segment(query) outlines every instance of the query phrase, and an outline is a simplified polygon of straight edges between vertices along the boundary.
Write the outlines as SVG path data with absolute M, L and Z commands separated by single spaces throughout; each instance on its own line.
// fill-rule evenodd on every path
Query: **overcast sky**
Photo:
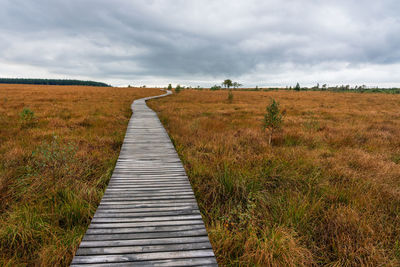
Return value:
M 24 77 L 89 79 L 106 82 L 115 85 L 157 85 L 164 86 L 169 83 L 196 86 L 209 86 L 228 78 L 248 86 L 293 86 L 297 81 L 302 85 L 313 85 L 317 83 L 380 86 L 400 86 L 400 1 L 396 0 L 342 0 L 333 1 L 325 0 L 261 0 L 257 1 L 245 0 L 238 1 L 176 0 L 151 1 L 119 0 L 0 0 L 0 77 Z

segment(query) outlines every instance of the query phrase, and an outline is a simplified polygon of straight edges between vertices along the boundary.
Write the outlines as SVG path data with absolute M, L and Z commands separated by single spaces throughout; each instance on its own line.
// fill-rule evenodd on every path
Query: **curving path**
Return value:
M 136 100 L 132 105 L 133 114 L 129 122 L 124 142 L 115 168 L 107 189 L 70 266 L 217 266 L 212 248 L 190 184 L 180 160 L 169 137 L 154 111 L 147 107 L 146 100 L 172 94 L 168 91 L 164 95 Z

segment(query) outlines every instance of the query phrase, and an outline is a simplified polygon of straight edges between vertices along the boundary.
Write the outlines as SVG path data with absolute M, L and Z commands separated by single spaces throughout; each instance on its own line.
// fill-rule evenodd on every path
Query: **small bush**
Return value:
M 28 108 L 26 106 L 21 112 L 19 115 L 20 116 L 20 120 L 22 124 L 23 127 L 28 127 L 33 125 L 34 124 L 35 116 L 34 112 Z
M 213 91 L 220 90 L 221 88 L 221 86 L 215 85 L 211 87 L 210 90 Z
M 181 86 L 178 84 L 175 89 L 175 92 L 178 93 L 182 90 Z
M 233 94 L 231 90 L 229 90 L 228 93 L 228 102 L 231 103 L 232 103 L 233 99 Z
M 283 121 L 283 114 L 280 109 L 279 106 L 279 102 L 278 102 L 273 99 L 272 99 L 271 103 L 266 109 L 267 113 L 264 115 L 263 126 L 263 130 L 268 129 L 269 131 L 269 144 L 273 143 L 272 142 L 272 137 L 274 132 L 280 129 Z
M 400 164 L 400 154 L 395 154 L 393 155 L 392 155 L 391 159 L 394 163 L 399 164 Z

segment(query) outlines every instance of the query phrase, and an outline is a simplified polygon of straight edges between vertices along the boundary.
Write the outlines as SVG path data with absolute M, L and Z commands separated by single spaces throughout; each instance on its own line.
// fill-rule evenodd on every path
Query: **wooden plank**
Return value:
M 125 194 L 115 194 L 105 195 L 103 199 L 108 200 L 130 200 L 133 198 L 137 198 L 149 196 L 157 198 L 158 197 L 168 197 L 183 196 L 190 195 L 188 196 L 193 196 L 193 192 L 188 191 L 185 191 L 181 192 L 171 192 L 173 193 L 168 192 L 164 193 L 160 193 L 156 196 L 155 196 L 152 194 L 147 193 Z
M 207 237 L 207 232 L 202 229 L 200 230 L 187 231 L 169 232 L 154 232 L 132 233 L 127 233 L 121 234 L 117 233 L 105 234 L 99 234 L 93 235 L 89 234 L 85 235 L 83 241 L 99 241 L 103 242 L 110 241 L 114 241 L 143 239 L 151 239 L 162 238 L 166 239 L 182 237 L 189 237 L 196 241 L 200 237 Z
M 182 210 L 169 211 L 159 212 L 161 211 L 155 212 L 124 212 L 126 213 L 120 212 L 116 212 L 112 213 L 106 212 L 99 212 L 95 214 L 94 218 L 98 218 L 103 217 L 101 218 L 114 217 L 122 217 L 126 218 L 131 217 L 139 217 L 139 218 L 147 216 L 147 217 L 168 216 L 179 215 L 200 214 L 200 212 L 196 209 L 186 209 Z
M 188 178 L 183 176 L 174 178 L 170 176 L 166 176 L 162 177 L 158 176 L 146 176 L 148 177 L 142 176 L 137 176 L 133 178 L 132 176 L 129 176 L 129 178 L 119 176 L 111 179 L 110 183 L 149 183 L 156 182 L 160 183 L 177 182 L 188 181 Z
M 133 114 L 130 120 L 120 154 L 108 186 L 97 210 L 70 266 L 205 266 L 217 266 L 213 251 L 189 181 L 181 162 L 169 137 L 155 113 L 146 106 L 145 101 L 151 97 L 135 101 L 132 105 Z
M 138 266 L 145 267 L 151 267 L 155 266 L 164 267 L 168 267 L 173 266 L 177 267 L 184 266 L 190 266 L 215 267 L 219 265 L 217 265 L 214 257 L 204 257 L 200 258 L 189 258 L 183 259 L 161 260 L 143 261 L 136 265 Z M 95 264 L 85 264 L 84 267 L 102 267 L 106 266 L 115 267 L 126 267 L 128 263 L 99 263 Z M 72 264 L 71 267 L 81 266 L 83 265 L 78 265 Z M 131 263 L 130 266 L 135 265 L 134 263 Z
M 100 228 L 98 229 L 90 228 L 87 230 L 87 234 L 101 234 L 124 233 L 135 233 L 158 232 L 175 232 L 190 231 L 205 230 L 202 226 L 201 222 L 200 224 L 184 225 L 162 226 L 150 226 L 142 227 L 110 228 Z
M 188 191 L 193 192 L 191 189 L 191 185 L 189 184 L 179 184 L 175 185 L 167 184 L 157 184 L 152 187 L 145 187 L 148 185 L 144 184 L 139 184 L 131 186 L 132 185 L 125 185 L 127 186 L 121 185 L 117 185 L 113 184 L 108 188 L 106 189 L 106 193 L 108 189 L 111 193 L 111 191 L 118 192 L 123 191 L 120 189 L 124 189 L 130 191 L 160 191 L 179 192 L 184 191 Z
M 192 199 L 184 199 L 162 200 L 146 200 L 148 201 L 139 200 L 135 202 L 133 200 L 128 203 L 125 204 L 121 203 L 114 204 L 102 202 L 100 203 L 99 208 L 104 208 L 108 209 L 113 208 L 117 209 L 134 208 L 138 208 L 138 211 L 140 211 L 140 208 L 166 208 L 163 210 L 174 210 L 186 208 L 190 208 L 197 207 L 194 198 Z
M 98 209 L 99 214 L 109 214 L 112 216 L 113 213 L 145 213 L 152 212 L 150 213 L 169 212 L 174 212 L 179 211 L 183 212 L 188 211 L 192 211 L 193 209 L 197 209 L 197 207 L 195 206 L 185 207 L 187 206 L 174 208 L 172 209 L 164 207 L 140 208 L 141 209 L 136 208 L 132 208 L 131 209 L 129 205 L 127 207 L 119 208 L 114 208 L 114 207 Z
M 168 194 L 170 192 L 166 192 L 158 193 L 155 197 L 155 194 L 148 193 L 136 193 L 128 194 L 128 199 L 124 199 L 118 200 L 118 199 L 114 197 L 110 197 L 106 199 L 102 202 L 104 204 L 109 203 L 107 204 L 112 204 L 109 202 L 119 202 L 115 204 L 119 204 L 128 204 L 129 201 L 134 201 L 138 199 L 143 200 L 154 200 L 158 199 L 161 200 L 165 200 L 172 199 L 170 200 L 183 199 L 188 199 L 192 198 L 188 191 L 183 191 L 178 193 Z M 113 194 L 113 196 L 118 196 L 117 194 Z
M 161 252 L 144 253 L 126 254 L 119 255 L 115 254 L 106 255 L 88 256 L 75 256 L 72 263 L 76 264 L 97 263 L 125 262 L 133 262 L 154 260 L 167 259 L 192 258 L 206 257 L 210 257 L 214 256 L 213 249 L 203 249 L 201 250 L 175 251 Z
M 106 198 L 103 198 L 103 203 L 107 203 L 107 201 L 120 201 L 122 202 L 127 201 L 148 200 L 167 200 L 188 199 L 193 199 L 193 195 L 190 194 L 185 192 L 170 194 L 164 193 L 160 194 L 157 196 L 155 196 L 151 194 L 136 194 L 128 195 L 130 194 L 120 196 L 118 195 L 107 196 Z
M 155 186 L 172 185 L 190 185 L 190 184 L 187 179 L 174 179 L 173 181 L 169 180 L 153 179 L 145 179 L 147 180 L 141 179 L 136 180 L 132 179 L 115 179 L 108 185 L 111 186 L 121 186 L 121 185 L 125 186 L 134 185 L 134 186 L 141 185 Z
M 197 224 L 201 224 L 203 220 L 200 219 L 196 220 L 187 220 L 167 221 L 163 221 L 157 222 L 159 221 L 153 222 L 134 222 L 106 223 L 91 223 L 90 227 L 93 228 L 110 228 L 131 227 L 140 227 L 153 226 L 184 225 Z
M 181 178 L 187 178 L 186 174 L 169 174 L 161 173 L 156 175 L 152 174 L 136 174 L 134 175 L 122 173 L 118 173 L 114 172 L 112 176 L 112 178 L 116 177 L 117 176 L 122 178 L 127 177 L 129 177 L 129 179 L 136 180 L 142 178 L 152 178 L 157 179 L 166 178 L 170 179 Z
M 96 255 L 119 254 L 126 254 L 146 252 L 154 252 L 177 251 L 193 250 L 202 249 L 211 249 L 211 246 L 208 240 L 205 242 L 190 243 L 178 244 L 154 245 L 146 245 L 119 247 L 105 247 L 87 248 L 83 248 L 79 251 L 75 254 L 81 256 L 88 255 Z
M 133 228 L 135 227 L 121 228 L 110 228 L 96 229 L 90 228 L 87 230 L 87 234 L 102 234 L 125 233 L 138 233 L 161 232 L 174 232 L 193 231 L 202 230 L 205 234 L 205 230 L 203 226 L 202 228 L 202 224 L 197 224 L 193 225 L 171 226 L 155 226 L 139 227 Z
M 133 196 L 137 195 L 138 196 L 157 196 L 158 194 L 167 193 L 173 193 L 177 192 L 181 193 L 190 192 L 190 189 L 185 189 L 177 189 L 176 190 L 170 189 L 161 189 L 153 190 L 155 189 L 149 190 L 136 189 L 116 190 L 112 190 L 106 191 L 106 195 L 107 193 L 114 194 L 130 194 Z
M 132 197 L 128 200 L 115 200 L 111 198 L 108 198 L 101 201 L 99 208 L 105 208 L 109 209 L 112 206 L 117 209 L 123 208 L 127 208 L 127 206 L 134 205 L 139 208 L 164 207 L 169 207 L 174 208 L 176 207 L 194 204 L 193 202 L 195 201 L 194 197 L 189 195 L 184 195 L 182 196 L 150 197 L 142 196 L 136 197 Z M 176 204 L 174 203 L 168 206 L 168 203 L 174 202 L 172 201 L 176 201 Z M 145 206 L 146 202 L 148 205 Z M 138 206 L 143 205 L 140 207 Z
M 122 217 L 118 216 L 112 217 L 99 217 L 95 216 L 92 220 L 92 223 L 118 223 L 118 222 L 122 223 L 145 222 L 154 222 L 171 221 L 192 220 L 200 219 L 202 218 L 200 214 L 196 214 L 192 215 L 188 215 L 168 216 L 164 216 L 142 217 Z

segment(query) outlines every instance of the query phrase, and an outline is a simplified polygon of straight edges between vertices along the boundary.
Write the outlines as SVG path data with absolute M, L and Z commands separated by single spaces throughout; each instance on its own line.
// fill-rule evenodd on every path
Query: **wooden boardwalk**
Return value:
M 190 184 L 180 160 L 168 135 L 159 120 L 155 112 L 148 108 L 145 102 L 150 97 L 134 101 L 132 105 L 133 115 L 130 120 L 118 160 L 107 189 L 70 266 L 218 266 Z

